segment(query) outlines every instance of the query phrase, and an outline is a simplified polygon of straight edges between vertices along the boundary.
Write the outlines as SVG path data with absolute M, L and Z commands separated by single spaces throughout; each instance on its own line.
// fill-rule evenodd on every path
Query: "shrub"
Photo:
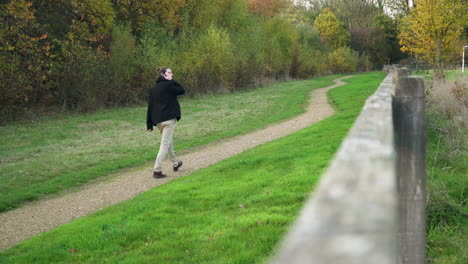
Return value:
M 226 31 L 215 26 L 211 26 L 206 33 L 197 36 L 193 38 L 189 37 L 181 40 L 181 45 L 182 49 L 176 58 L 176 72 L 183 74 L 183 80 L 185 85 L 190 88 L 189 93 L 203 93 L 220 91 L 231 83 L 233 78 L 233 70 L 234 68 L 232 64 L 234 56 L 232 43 L 230 38 Z
M 340 47 L 329 54 L 328 59 L 328 65 L 330 73 L 341 73 L 352 72 L 356 71 L 357 67 L 358 56 L 356 52 L 354 52 L 348 47 Z
M 280 17 L 276 17 L 269 20 L 265 23 L 267 39 L 267 44 L 263 46 L 265 57 L 264 65 L 267 76 L 274 79 L 278 78 L 283 79 L 287 79 L 291 65 L 293 52 L 298 38 L 297 32 L 292 24 L 291 24 L 285 19 Z
M 0 103 L 3 107 L 0 111 L 0 119 L 3 121 L 15 119 L 17 114 L 25 111 L 41 103 L 52 103 L 50 99 L 52 95 L 48 81 L 50 77 L 49 72 L 52 62 L 50 51 L 51 47 L 48 35 L 41 31 L 40 26 L 36 19 L 32 8 L 32 4 L 23 0 L 11 1 L 7 4 L 0 4 L 0 61 Z
M 141 84 L 140 72 L 138 72 L 136 52 L 136 39 L 131 33 L 131 28 L 128 26 L 115 26 L 112 31 L 112 42 L 110 46 L 110 52 L 107 59 L 108 63 L 107 75 L 109 84 L 100 89 L 105 89 L 105 94 L 106 104 L 117 105 L 124 105 L 135 102 L 142 98 Z
M 466 118 L 468 115 L 468 78 L 461 77 L 453 81 L 447 81 L 446 83 L 436 82 L 433 85 L 428 94 L 428 109 L 442 115 L 446 118 L 451 121 L 445 128 L 439 128 L 443 133 L 447 135 L 448 141 L 452 149 L 452 152 L 456 152 L 462 147 L 466 147 L 467 141 L 468 119 Z
M 71 43 L 68 45 L 64 45 L 60 61 L 53 70 L 53 78 L 57 81 L 58 95 L 60 100 L 60 104 L 64 110 L 69 109 L 69 110 L 90 111 L 103 106 L 102 93 L 102 89 L 108 84 L 105 80 L 107 76 L 103 75 L 106 65 L 106 59 L 104 55 L 94 49 L 75 43 Z
M 316 49 L 312 49 L 304 45 L 299 45 L 299 54 L 298 58 L 299 64 L 298 77 L 305 78 L 310 76 L 323 75 L 327 73 L 323 70 L 327 68 L 326 65 L 327 55 L 324 53 Z

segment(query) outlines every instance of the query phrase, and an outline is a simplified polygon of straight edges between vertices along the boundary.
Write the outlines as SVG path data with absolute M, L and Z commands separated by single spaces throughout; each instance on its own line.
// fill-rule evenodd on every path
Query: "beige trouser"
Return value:
M 175 155 L 173 147 L 173 137 L 175 125 L 177 121 L 174 119 L 170 120 L 164 121 L 156 125 L 161 133 L 161 141 L 159 151 L 155 162 L 154 171 L 160 172 L 162 169 L 162 164 L 166 157 L 168 153 L 174 167 L 178 165 L 178 161 Z

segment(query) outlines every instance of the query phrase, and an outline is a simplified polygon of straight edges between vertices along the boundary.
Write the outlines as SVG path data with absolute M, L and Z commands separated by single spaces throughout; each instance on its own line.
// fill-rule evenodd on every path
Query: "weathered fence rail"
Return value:
M 421 264 L 425 263 L 425 212 L 424 195 L 425 191 L 424 136 L 424 85 L 422 79 L 410 76 L 407 70 L 389 69 L 388 74 L 375 93 L 367 99 L 366 104 L 317 187 L 305 205 L 297 221 L 283 241 L 277 255 L 272 259 L 271 263 L 362 264 L 391 264 L 402 263 Z

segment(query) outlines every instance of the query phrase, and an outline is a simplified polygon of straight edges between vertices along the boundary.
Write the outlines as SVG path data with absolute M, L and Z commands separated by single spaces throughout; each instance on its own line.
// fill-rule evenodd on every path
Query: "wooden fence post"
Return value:
M 424 82 L 421 77 L 407 77 L 410 73 L 406 71 L 398 71 L 394 80 L 393 101 L 393 116 L 395 131 L 395 144 L 397 155 L 397 165 L 396 171 L 398 180 L 400 221 L 399 226 L 400 257 L 399 259 L 401 264 L 425 264 L 426 229 L 425 208 L 426 191 L 425 180 L 426 176 L 425 165 L 425 117 Z

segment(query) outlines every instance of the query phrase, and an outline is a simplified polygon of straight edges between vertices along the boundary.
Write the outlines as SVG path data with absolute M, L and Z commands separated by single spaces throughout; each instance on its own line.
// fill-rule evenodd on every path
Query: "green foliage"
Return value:
M 355 0 L 306 0 L 309 5 L 308 12 L 310 17 L 314 20 L 317 18 L 324 9 L 330 9 L 336 16 L 345 26 L 349 30 L 353 28 L 369 27 L 374 23 L 376 15 L 384 10 L 381 3 L 390 1 L 383 0 L 371 1 Z
M 293 25 L 290 24 L 286 19 L 277 17 L 267 21 L 265 26 L 266 28 L 267 43 L 263 46 L 265 57 L 265 61 L 263 67 L 265 70 L 267 75 L 281 77 L 288 74 L 291 64 L 291 59 L 293 50 L 297 41 L 298 36 Z
M 339 48 L 329 54 L 328 58 L 328 62 L 329 70 L 333 72 L 338 72 L 342 73 L 347 72 L 353 72 L 357 70 L 358 54 L 354 51 L 347 47 L 342 47 L 344 48 Z
M 315 19 L 314 26 L 319 32 L 322 42 L 334 49 L 345 46 L 348 44 L 350 36 L 349 33 L 345 29 L 343 25 L 337 18 L 335 15 L 330 9 L 327 8 L 322 11 L 320 15 Z
M 327 57 L 325 50 L 326 50 L 320 43 L 320 36 L 317 30 L 311 26 L 306 24 L 297 25 L 298 36 L 297 59 L 297 77 L 305 78 L 306 76 L 323 75 L 328 72 L 326 65 L 326 61 Z
M 97 88 L 103 87 L 100 85 L 105 85 L 105 77 L 102 75 L 103 65 L 105 65 L 105 56 L 92 48 L 80 45 L 75 45 L 71 44 L 63 47 L 64 50 L 62 54 L 61 61 L 53 70 L 54 77 L 57 81 L 57 85 L 61 106 L 63 110 L 76 110 L 89 111 L 95 109 L 99 106 L 102 106 L 101 98 Z
M 453 60 L 454 56 L 458 57 L 459 50 L 463 43 L 460 38 L 468 18 L 468 5 L 462 0 L 420 0 L 408 16 L 402 19 L 401 31 L 399 35 L 402 52 L 407 52 L 416 56 L 421 60 L 430 63 L 433 67 L 435 80 L 443 80 L 443 74 L 444 64 Z
M 199 33 L 207 32 L 210 27 L 214 25 L 218 26 L 221 16 L 221 11 L 219 5 L 221 1 L 204 0 L 192 0 L 187 3 L 187 6 L 184 10 L 184 31 L 189 34 L 194 33 L 196 34 Z
M 136 39 L 131 33 L 130 27 L 126 26 L 115 26 L 112 31 L 112 38 L 113 40 L 110 46 L 110 51 L 108 59 L 108 80 L 110 84 L 102 88 L 107 89 L 105 98 L 108 103 L 112 103 L 112 105 L 127 105 L 130 103 L 135 103 L 146 97 L 146 89 L 141 89 L 142 81 L 138 72 L 139 67 L 138 66 L 136 52 Z
M 103 44 L 103 40 L 111 31 L 114 21 L 115 13 L 109 0 L 85 0 L 81 1 L 75 0 L 59 0 L 55 1 L 34 1 L 33 5 L 37 11 L 35 15 L 41 23 L 41 25 L 46 32 L 48 32 L 58 45 L 71 40 L 75 45 L 79 42 L 85 43 L 96 48 Z
M 316 49 L 311 49 L 306 46 L 302 45 L 299 48 L 298 62 L 300 66 L 299 65 L 298 77 L 304 77 L 312 75 L 323 75 L 327 74 L 328 70 L 326 66 L 327 62 L 327 56 L 320 51 Z
M 315 28 L 310 25 L 306 24 L 298 24 L 297 27 L 298 37 L 298 41 L 299 43 L 308 47 L 320 48 L 320 37 L 319 32 Z
M 148 23 L 156 23 L 162 26 L 168 31 L 172 32 L 179 29 L 182 25 L 183 9 L 187 3 L 192 1 L 180 0 L 141 0 L 137 1 L 129 0 L 114 0 L 112 3 L 114 9 L 119 23 L 130 23 L 134 32 L 138 35 L 144 31 Z
M 46 33 L 40 30 L 40 26 L 34 14 L 34 10 L 31 4 L 23 0 L 15 0 L 5 4 L 0 5 L 1 22 L 0 33 L 0 79 L 2 80 L 0 84 L 0 103 L 2 107 L 1 113 L 2 117 L 8 118 L 17 111 L 22 111 L 28 103 L 36 105 L 43 99 L 50 100 L 51 94 L 47 82 L 50 76 L 49 71 L 52 64 L 51 44 Z
M 354 28 L 351 32 L 351 47 L 362 54 L 366 53 L 369 57 L 374 68 L 379 68 L 383 65 L 387 63 L 390 58 L 391 47 L 388 43 L 384 32 L 381 28 L 377 27 L 369 27 L 367 28 Z
M 398 27 L 398 20 L 393 18 L 383 13 L 379 13 L 375 18 L 376 20 L 374 25 L 380 28 L 384 33 L 384 37 L 387 43 L 390 47 L 390 63 L 397 63 L 402 59 L 406 56 L 401 52 L 399 42 L 398 36 L 399 32 Z
M 148 89 L 155 79 L 155 68 L 162 66 L 172 67 L 178 80 L 184 84 L 191 95 L 239 90 L 254 85 L 263 85 L 275 79 L 302 78 L 336 72 L 334 68 L 327 66 L 328 53 L 347 42 L 347 33 L 335 18 L 336 31 L 325 46 L 320 42 L 319 31 L 323 40 L 325 33 L 306 24 L 295 26 L 296 21 L 304 21 L 298 8 L 283 0 L 180 0 L 174 1 L 145 0 L 141 1 L 119 0 L 78 1 L 74 0 L 42 1 L 13 0 L 1 5 L 2 25 L 0 30 L 1 56 L 0 75 L 3 80 L 0 100 L 5 106 L 0 113 L 3 121 L 23 119 L 26 112 L 34 113 L 38 108 L 80 111 L 90 111 L 111 106 L 127 105 L 144 100 Z M 338 63 L 340 72 L 354 69 Z M 315 56 L 313 60 L 306 56 Z
M 272 17 L 279 13 L 279 12 L 287 7 L 289 3 L 285 0 L 249 0 L 249 11 L 255 14 L 265 17 Z
M 200 35 L 198 38 L 192 39 L 190 38 L 182 40 L 182 51 L 176 59 L 174 69 L 177 72 L 184 73 L 183 82 L 189 89 L 189 93 L 202 93 L 219 91 L 228 86 L 232 78 L 231 75 L 233 67 L 231 63 L 234 57 L 232 44 L 229 36 L 225 30 L 220 29 L 215 26 L 210 26 L 205 34 Z

